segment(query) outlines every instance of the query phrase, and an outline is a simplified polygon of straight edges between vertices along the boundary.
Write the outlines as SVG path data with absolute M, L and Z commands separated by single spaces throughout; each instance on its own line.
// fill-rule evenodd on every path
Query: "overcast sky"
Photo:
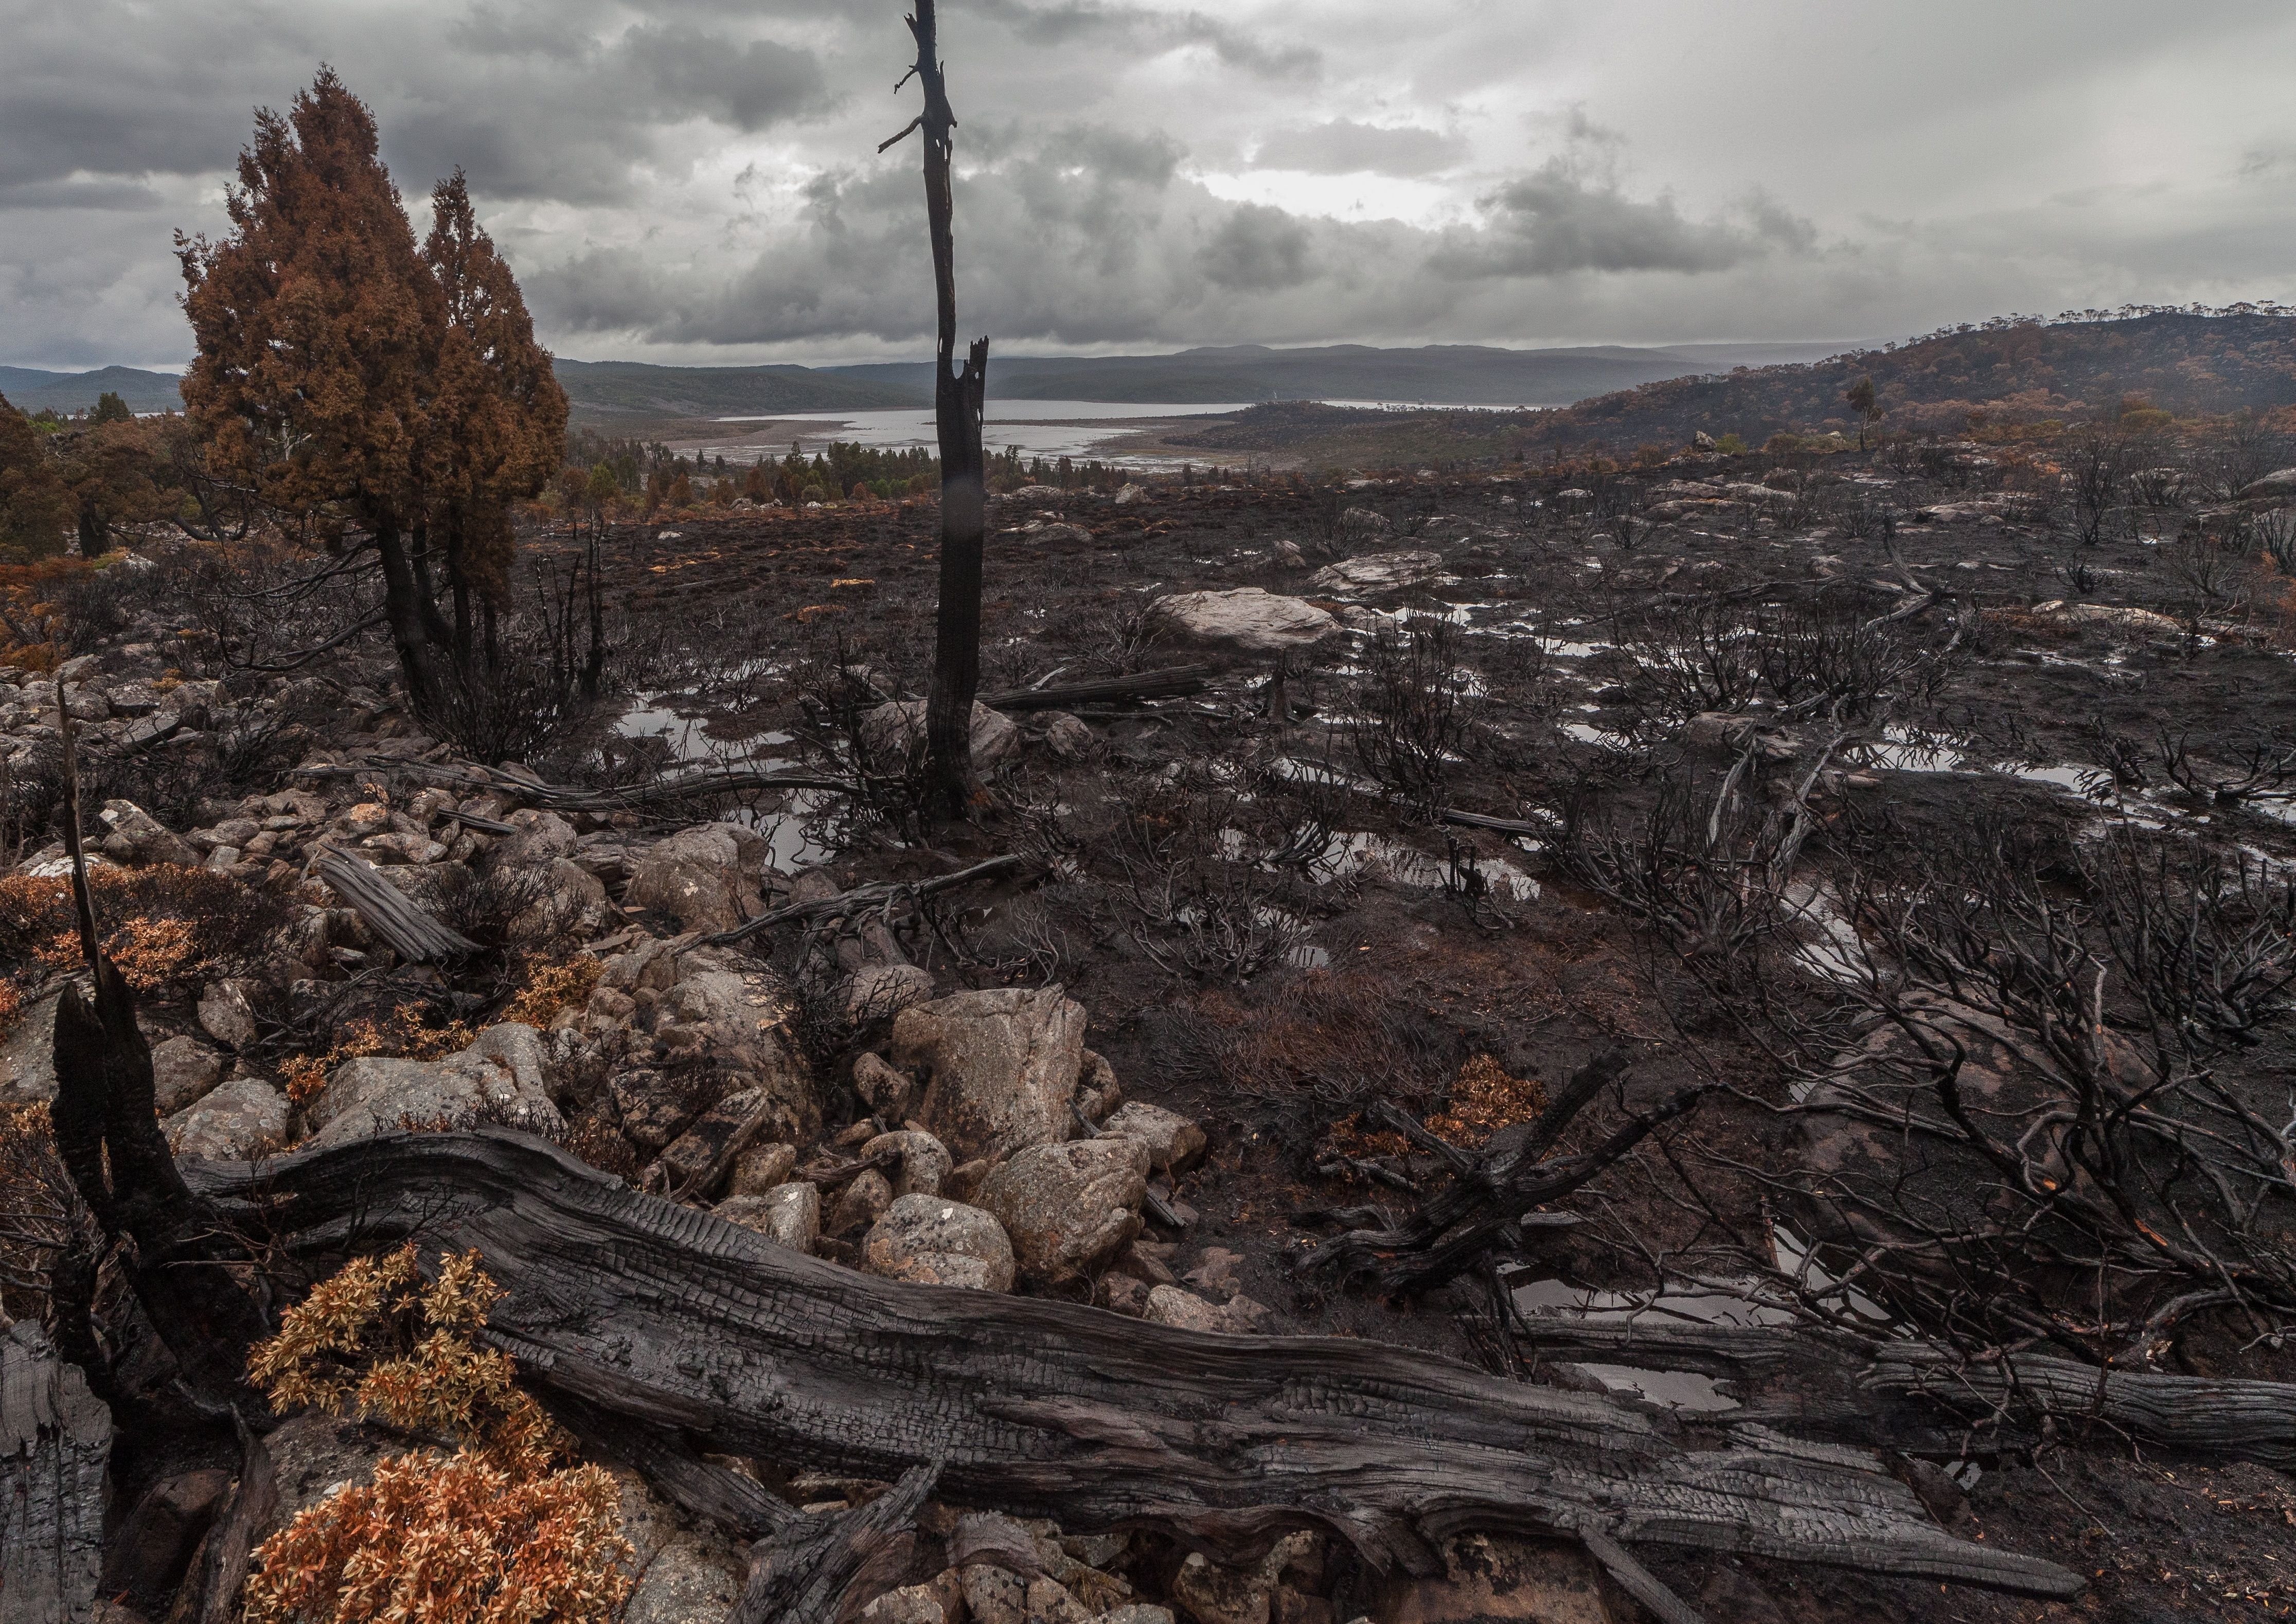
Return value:
M 1170 349 L 1205 342 L 1555 343 L 1885 338 L 1990 315 L 2104 305 L 2296 298 L 2296 4 L 2277 0 L 944 0 L 942 34 L 958 128 L 958 276 L 963 324 L 1009 352 Z M 931 322 L 916 144 L 874 151 L 915 111 L 916 90 L 890 91 L 911 53 L 896 0 L 0 0 L 0 362 L 59 367 L 179 364 L 188 357 L 170 232 L 220 230 L 222 192 L 257 105 L 283 106 L 325 60 L 377 111 L 387 159 L 410 203 L 459 162 L 554 349 L 570 357 L 733 362 L 916 357 Z

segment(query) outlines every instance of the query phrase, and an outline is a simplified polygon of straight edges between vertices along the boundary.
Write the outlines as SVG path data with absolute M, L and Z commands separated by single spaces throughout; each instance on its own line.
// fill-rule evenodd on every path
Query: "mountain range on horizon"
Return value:
M 1562 406 L 1637 384 L 1752 366 L 1817 360 L 1856 347 L 1840 342 L 1766 342 L 1638 347 L 1614 345 L 1529 349 L 1466 345 L 1387 348 L 1357 345 L 1281 348 L 1257 345 L 1196 348 L 1168 355 L 1079 357 L 991 357 L 988 392 L 992 399 L 1126 402 L 1188 406 L 1309 398 L 1470 406 Z M 561 358 L 554 365 L 581 422 L 605 428 L 619 418 L 830 413 L 931 406 L 932 365 L 929 360 L 835 365 L 687 366 Z M 176 376 L 120 365 L 78 373 L 0 365 L 0 395 L 24 410 L 85 411 L 107 390 L 137 412 L 162 412 L 181 405 Z

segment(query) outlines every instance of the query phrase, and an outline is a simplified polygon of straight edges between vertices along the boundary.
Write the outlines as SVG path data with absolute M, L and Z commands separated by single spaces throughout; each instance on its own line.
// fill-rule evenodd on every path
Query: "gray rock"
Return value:
M 895 1021 L 889 1057 L 894 1066 L 928 1079 L 922 1120 L 959 1158 L 968 1160 L 1066 1140 L 1071 1129 L 1069 1108 L 1081 1068 L 1086 1012 L 1057 985 L 1040 989 L 999 988 L 964 992 L 903 1011 Z
M 1176 1285 L 1159 1284 L 1150 1288 L 1144 1317 L 1153 1323 L 1187 1330 L 1228 1334 L 1247 1334 L 1255 1330 L 1267 1309 L 1251 1299 L 1238 1294 L 1226 1304 L 1214 1304 Z
M 857 1027 L 895 1017 L 901 1010 L 931 1000 L 935 987 L 931 972 L 918 966 L 903 964 L 865 966 L 853 973 L 847 991 L 847 1017 Z
M 916 1194 L 936 1196 L 955 1164 L 947 1148 L 931 1134 L 911 1130 L 899 1130 L 878 1136 L 864 1143 L 859 1152 L 864 1159 L 890 1152 L 898 1156 L 898 1162 L 887 1175 L 895 1196 Z
M 821 1207 L 819 1189 L 810 1183 L 791 1181 L 759 1195 L 737 1196 L 719 1203 L 714 1210 L 717 1215 L 799 1251 L 809 1251 L 821 1231 Z
M 1166 595 L 1150 604 L 1146 619 L 1155 629 L 1174 642 L 1236 657 L 1263 656 L 1309 648 L 1339 632 L 1340 624 L 1331 614 L 1303 599 L 1273 595 L 1255 586 L 1219 591 L 1203 591 Z
M 1309 578 L 1309 586 L 1328 592 L 1368 592 L 1388 590 L 1410 586 L 1440 573 L 1444 566 L 1440 554 L 1427 551 L 1407 551 L 1365 555 L 1336 562 L 1318 570 Z
M 1057 759 L 1068 761 L 1081 759 L 1095 748 L 1098 738 L 1089 725 L 1075 715 L 1062 711 L 1055 711 L 1047 716 L 1043 736 L 1046 745 Z
M 202 994 L 196 1011 L 200 1025 L 212 1038 L 235 1051 L 252 1048 L 258 1038 L 255 1014 L 246 990 L 247 983 L 228 980 L 209 985 Z
M 467 1050 L 436 1062 L 377 1057 L 355 1058 L 340 1064 L 307 1110 L 307 1120 L 316 1130 L 308 1143 L 313 1148 L 338 1144 L 396 1129 L 405 1121 L 465 1126 L 480 1122 L 498 1123 L 554 1138 L 564 1131 L 564 1122 L 552 1097 L 548 1048 L 542 1034 L 530 1026 L 507 1022 L 485 1029 Z
M 1152 1604 L 1134 1603 L 1119 1607 L 1098 1616 L 1097 1624 L 1175 1624 L 1175 1616 L 1169 1609 Z
M 247 1161 L 259 1152 L 284 1148 L 289 1103 L 283 1093 L 262 1077 L 242 1076 L 218 1085 L 192 1107 L 167 1119 L 161 1126 L 172 1151 L 179 1158 L 212 1161 Z
M 496 853 L 498 860 L 515 865 L 538 864 L 571 857 L 577 849 L 578 837 L 572 826 L 555 813 L 536 809 L 526 809 L 512 813 L 501 821 L 510 823 L 519 833 L 503 838 Z
M 788 1182 L 797 1165 L 797 1149 L 792 1144 L 776 1143 L 752 1147 L 737 1158 L 729 1184 L 730 1196 L 763 1195 Z
M 96 842 L 105 856 L 115 862 L 128 865 L 167 864 L 188 866 L 196 865 L 200 857 L 189 843 L 168 830 L 134 801 L 117 799 L 106 801 L 100 816 L 105 830 Z
M 860 1624 L 946 1624 L 946 1612 L 939 1599 L 928 1586 L 911 1586 L 890 1591 L 873 1600 L 858 1615 Z
M 1088 1049 L 1083 1054 L 1083 1062 L 1075 1095 L 1075 1104 L 1087 1120 L 1098 1123 L 1124 1103 L 1124 1095 L 1112 1066 L 1103 1056 Z
M 854 1061 L 852 1079 L 856 1093 L 882 1121 L 905 1121 L 914 1112 L 918 1096 L 916 1084 L 907 1074 L 892 1067 L 881 1056 L 865 1051 Z
M 865 713 L 858 722 L 859 742 L 879 761 L 889 761 L 923 750 L 926 701 L 890 701 Z M 1008 764 L 1019 755 L 1022 742 L 1019 728 L 1009 718 L 975 701 L 971 719 L 971 752 L 974 768 L 983 773 Z
M 1150 1156 L 1145 1146 L 1133 1139 L 1095 1139 L 1026 1148 L 992 1169 L 980 1187 L 979 1203 L 996 1218 L 1012 1240 L 1021 1276 L 1038 1286 L 1061 1284 L 1096 1271 L 1139 1234 L 1141 1224 L 1138 1210 L 1145 1193 Z
M 1206 1144 L 1206 1134 L 1198 1124 L 1168 1110 L 1142 1102 L 1131 1102 L 1122 1105 L 1099 1125 L 1101 1136 L 1136 1139 L 1147 1148 L 1152 1169 L 1161 1172 L 1183 1171 L 1203 1153 Z
M 721 1543 L 687 1534 L 673 1537 L 645 1563 L 621 1616 L 621 1624 L 721 1624 L 732 1612 L 744 1585 L 744 1574 L 732 1553 Z
M 1016 1261 L 1011 1242 L 994 1217 L 980 1209 L 922 1193 L 897 1198 L 872 1226 L 863 1245 L 864 1265 L 873 1273 L 896 1280 L 1001 1292 L 1012 1289 Z
M 775 1113 L 767 1120 L 766 1137 L 808 1143 L 820 1128 L 820 1108 L 813 1089 L 809 1068 L 792 1035 L 797 1002 L 787 982 L 760 966 L 743 969 L 695 967 L 676 982 L 659 1002 L 657 1021 L 702 1029 L 711 1055 L 727 1067 L 749 1074 L 775 1103 Z
M 683 830 L 653 844 L 634 858 L 623 901 L 627 907 L 654 909 L 676 917 L 686 931 L 726 931 L 755 915 L 762 907 L 760 880 L 769 849 L 764 839 L 746 828 L 726 823 L 709 823 Z
M 56 998 L 53 994 L 24 1007 L 0 1045 L 0 1103 L 32 1103 L 53 1099 L 57 1085 L 53 1062 L 53 1047 Z
M 198 1103 L 219 1084 L 226 1068 L 224 1056 L 189 1036 L 178 1036 L 154 1046 L 152 1051 L 157 1110 L 162 1117 L 173 1116 Z
M 836 1200 L 827 1228 L 831 1234 L 842 1237 L 869 1227 L 892 1203 L 893 1193 L 890 1180 L 876 1169 L 865 1169 L 849 1180 Z

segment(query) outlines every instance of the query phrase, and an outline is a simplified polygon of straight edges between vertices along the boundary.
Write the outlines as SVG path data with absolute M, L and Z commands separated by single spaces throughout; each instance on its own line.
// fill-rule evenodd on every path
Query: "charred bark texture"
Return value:
M 2210 1461 L 2250 1460 L 2284 1472 L 2296 1469 L 2296 1385 L 2260 1381 L 2202 1379 L 2139 1372 L 2109 1371 L 2043 1355 L 1965 1358 L 1929 1342 L 1891 1341 L 1881 1344 L 1863 1380 L 1868 1388 L 1916 1395 L 1966 1420 L 2021 1435 L 2048 1419 L 2062 1431 L 2092 1430 L 2159 1449 Z
M 477 951 L 477 945 L 433 917 L 362 858 L 331 849 L 318 859 L 317 873 L 404 961 L 415 964 L 444 964 Z
M 964 816 L 976 792 L 970 748 L 972 710 L 979 685 L 980 610 L 987 496 L 982 426 L 988 339 L 975 340 L 961 370 L 956 360 L 956 313 L 954 267 L 952 170 L 954 117 L 938 52 L 934 0 L 918 0 L 908 23 L 919 51 L 912 72 L 920 81 L 926 104 L 917 119 L 880 149 L 889 148 L 914 130 L 920 133 L 937 303 L 936 422 L 942 477 L 941 525 L 935 660 L 926 716 L 927 768 L 931 797 L 942 816 Z
M 1690 1449 L 1660 1423 L 1604 1398 L 1506 1382 L 1416 1351 L 1348 1340 L 1211 1335 L 1158 1326 L 1067 1304 L 886 1282 L 798 1253 L 710 1215 L 641 1196 L 533 1138 L 495 1131 L 468 1135 L 395 1135 L 255 1165 L 193 1166 L 193 1188 L 290 1253 L 373 1249 L 412 1238 L 427 1252 L 474 1247 L 508 1293 L 488 1332 L 551 1403 L 570 1400 L 709 1450 L 887 1480 L 935 1464 L 941 1498 L 1086 1527 L 1152 1525 L 1232 1561 L 1246 1559 L 1286 1529 L 1320 1525 L 1349 1542 L 1374 1569 L 1433 1570 L 1436 1541 L 1473 1529 L 1580 1538 L 1745 1552 L 2048 1595 L 2070 1595 L 2079 1581 L 2053 1563 L 1951 1538 L 1927 1521 L 1908 1489 L 1841 1452 L 1801 1452 L 1771 1440 Z
M 92 1612 L 101 1574 L 112 1424 L 107 1407 L 91 1395 L 79 1370 L 62 1361 L 37 1326 L 21 1322 L 0 1333 L 0 1615 L 13 1624 L 76 1624 Z
M 863 1506 L 841 1513 L 800 1518 L 751 1548 L 749 1581 L 726 1624 L 839 1624 L 857 1612 L 906 1548 L 908 1533 L 935 1480 L 934 1468 L 923 1465 L 907 1472 L 890 1491 Z

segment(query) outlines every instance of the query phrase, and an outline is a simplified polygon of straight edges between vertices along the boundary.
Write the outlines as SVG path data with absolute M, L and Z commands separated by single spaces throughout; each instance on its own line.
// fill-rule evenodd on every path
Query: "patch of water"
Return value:
M 725 814 L 721 820 L 753 829 L 767 841 L 769 865 L 785 874 L 824 862 L 834 855 L 834 849 L 817 841 L 808 831 L 814 820 L 837 800 L 835 791 L 808 790 L 791 791 L 784 807 L 777 810 L 739 808 Z
M 1623 752 L 1633 749 L 1632 741 L 1625 735 L 1580 722 L 1568 721 L 1562 724 L 1561 731 L 1577 742 Z

